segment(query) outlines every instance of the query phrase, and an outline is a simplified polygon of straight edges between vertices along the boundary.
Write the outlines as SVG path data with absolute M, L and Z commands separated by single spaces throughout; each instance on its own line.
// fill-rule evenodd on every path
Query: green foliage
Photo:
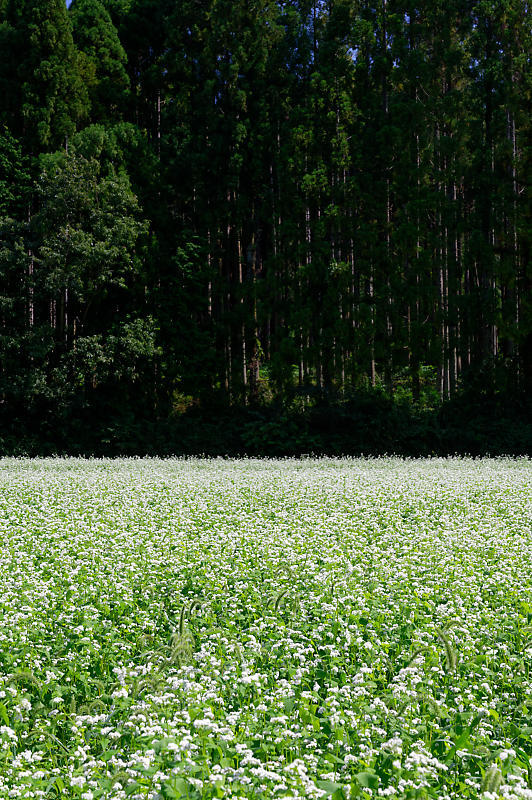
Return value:
M 87 159 L 72 148 L 69 153 L 43 159 L 43 168 L 37 188 L 40 209 L 32 221 L 32 228 L 39 243 L 38 260 L 46 265 L 44 287 L 54 294 L 67 288 L 82 308 L 83 323 L 86 323 L 86 310 L 92 302 L 104 300 L 107 292 L 114 288 L 125 288 L 129 277 L 138 269 L 134 253 L 137 240 L 145 228 L 139 220 L 139 208 L 124 172 L 102 174 L 101 161 L 94 159 Z
M 73 43 L 71 26 L 65 3 L 61 0 L 7 0 L 0 30 L 3 57 L 0 66 L 0 88 L 3 98 L 0 110 L 0 118 L 23 142 L 25 152 L 34 154 L 64 145 L 75 130 L 77 121 L 87 115 L 87 90 L 81 79 L 79 57 Z
M 120 118 L 125 110 L 129 80 L 126 69 L 127 56 L 119 40 L 117 31 L 105 6 L 98 0 L 74 0 L 70 7 L 74 41 L 77 48 L 84 57 L 85 83 L 88 89 L 91 106 L 90 117 L 92 122 L 111 122 Z
M 87 404 L 89 395 L 115 385 L 116 401 L 120 395 L 120 381 L 133 386 L 157 352 L 154 320 L 126 304 L 117 315 L 116 304 L 139 288 L 140 266 L 137 243 L 146 230 L 137 201 L 124 170 L 116 171 L 111 163 L 102 158 L 85 158 L 73 144 L 69 150 L 44 157 L 36 190 L 38 209 L 27 225 L 6 222 L 0 257 L 5 290 L 4 305 L 2 390 L 9 403 L 25 406 L 30 415 L 54 412 L 70 413 L 74 403 Z M 18 336 L 18 359 L 15 355 L 17 326 L 24 325 L 26 315 L 30 315 L 30 326 L 26 333 Z M 16 292 L 23 274 L 28 299 L 22 307 Z M 43 302 L 47 305 L 48 319 L 37 321 L 36 310 Z
M 52 439 L 72 422 L 72 445 L 132 450 L 153 444 L 186 452 L 198 447 L 218 452 L 447 452 L 449 448 L 485 452 L 524 448 L 517 432 L 529 430 L 532 377 L 532 277 L 530 273 L 530 113 L 530 37 L 524 0 L 475 4 L 430 2 L 418 8 L 404 3 L 305 2 L 158 0 L 74 0 L 68 10 L 62 0 L 1 0 L 0 5 L 0 164 L 2 383 L 6 417 Z M 90 421 L 93 439 L 81 437 L 80 408 Z M 190 413 L 198 415 L 198 435 L 186 431 Z
M 30 178 L 28 160 L 23 156 L 20 142 L 15 139 L 6 127 L 0 133 L 0 218 L 9 217 L 20 218 L 27 210 L 30 191 Z

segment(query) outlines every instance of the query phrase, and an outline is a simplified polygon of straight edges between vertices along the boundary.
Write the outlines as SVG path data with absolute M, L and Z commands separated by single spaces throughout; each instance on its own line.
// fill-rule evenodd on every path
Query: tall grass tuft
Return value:
M 446 667 L 448 672 L 456 671 L 457 665 L 457 654 L 450 641 L 445 631 L 437 627 L 436 632 L 437 636 L 444 648 L 445 653 Z
M 481 795 L 487 792 L 494 793 L 498 791 L 503 779 L 502 774 L 496 765 L 493 763 L 485 773 L 482 780 L 480 790 Z
M 186 616 L 191 617 L 193 613 L 199 609 L 201 605 L 197 600 L 193 600 L 188 607 L 186 603 L 183 604 L 179 617 L 178 627 L 173 633 L 170 640 L 170 654 L 169 661 L 180 666 L 189 663 L 192 658 L 193 652 L 194 639 L 192 634 L 186 624 Z
M 281 600 L 285 597 L 289 589 L 285 589 L 279 593 L 275 599 L 274 604 L 274 612 L 278 611 Z

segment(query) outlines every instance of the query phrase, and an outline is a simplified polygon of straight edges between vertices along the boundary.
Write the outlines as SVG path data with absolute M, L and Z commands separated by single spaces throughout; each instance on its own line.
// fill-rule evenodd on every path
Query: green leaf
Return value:
M 286 713 L 289 714 L 291 713 L 294 707 L 294 698 L 284 698 L 283 702 L 283 706 Z
M 52 788 L 56 789 L 56 779 L 54 776 L 48 783 L 44 792 L 44 797 L 48 796 Z
M 378 776 L 374 772 L 362 771 L 364 772 L 357 773 L 355 777 L 361 787 L 374 789 L 378 788 L 380 780 Z
M 461 749 L 469 743 L 469 733 L 470 733 L 469 729 L 465 729 L 459 736 L 456 740 L 454 744 L 455 749 Z
M 178 800 L 182 798 L 188 797 L 188 791 L 189 787 L 187 781 L 182 778 L 176 778 L 172 780 L 172 785 L 165 783 L 162 787 L 162 796 L 171 800 Z
M 335 764 L 344 764 L 344 761 L 338 757 L 331 753 L 326 753 L 324 756 L 325 760 Z
M 316 783 L 319 788 L 326 792 L 326 796 L 334 796 L 337 792 L 341 792 L 340 797 L 343 796 L 343 788 L 341 784 L 332 781 L 326 780 L 318 780 Z
M 7 712 L 5 705 L 2 703 L 0 703 L 0 716 L 5 723 L 5 724 L 9 726 L 10 724 L 9 718 Z

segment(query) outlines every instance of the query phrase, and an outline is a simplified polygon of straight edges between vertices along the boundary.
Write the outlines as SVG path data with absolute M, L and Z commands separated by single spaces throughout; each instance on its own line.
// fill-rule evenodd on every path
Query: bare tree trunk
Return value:
M 247 388 L 248 382 L 246 348 L 246 335 L 245 312 L 245 304 L 243 284 L 243 260 L 241 236 L 238 232 L 237 237 L 238 280 L 240 293 L 240 304 L 241 324 L 240 328 L 241 348 L 241 364 L 243 388 L 243 402 L 247 405 Z
M 258 397 L 260 366 L 259 334 L 257 312 L 257 248 L 258 244 L 253 232 L 251 243 L 248 252 L 248 267 L 250 270 L 252 278 L 253 330 L 251 356 L 249 368 L 249 374 L 250 396 L 252 402 L 256 402 Z
M 370 314 L 370 378 L 371 386 L 375 389 L 376 383 L 375 343 L 375 337 L 376 319 L 374 297 L 374 267 L 372 263 L 370 268 L 369 287 L 369 294 L 371 311 Z

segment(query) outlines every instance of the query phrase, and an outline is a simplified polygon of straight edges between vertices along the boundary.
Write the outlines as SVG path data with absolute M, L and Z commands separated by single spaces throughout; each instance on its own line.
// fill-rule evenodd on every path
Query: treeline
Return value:
M 84 450 L 108 436 L 110 452 L 128 437 L 145 442 L 138 428 L 164 430 L 182 412 L 198 427 L 242 410 L 242 424 L 270 431 L 272 409 L 279 409 L 276 419 L 314 418 L 325 406 L 345 422 L 347 411 L 378 397 L 373 409 L 408 406 L 410 417 L 461 401 L 480 413 L 523 413 L 532 388 L 532 277 L 530 258 L 531 25 L 526 0 L 429 0 L 416 4 L 401 0 L 286 0 L 74 0 L 68 10 L 63 0 L 0 0 L 0 416 L 5 450 L 45 440 L 48 450 L 77 430 L 74 447 Z M 280 439 L 290 438 L 290 424 L 282 422 Z M 312 435 L 299 449 L 312 449 Z

